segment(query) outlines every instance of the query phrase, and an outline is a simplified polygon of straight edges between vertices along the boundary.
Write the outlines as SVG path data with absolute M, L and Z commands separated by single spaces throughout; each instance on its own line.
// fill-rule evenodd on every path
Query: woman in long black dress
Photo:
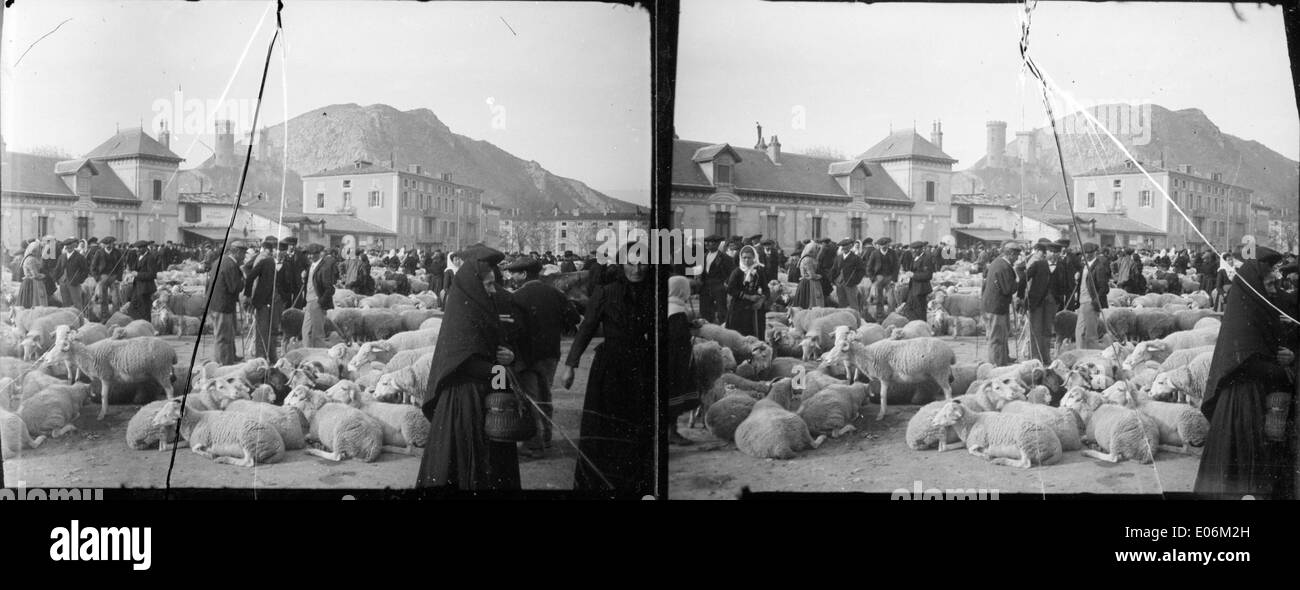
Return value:
M 560 382 L 566 389 L 572 386 L 575 367 L 599 327 L 605 339 L 597 348 L 589 374 L 580 427 L 579 452 L 587 458 L 579 457 L 575 471 L 574 486 L 576 490 L 613 491 L 622 496 L 636 497 L 653 492 L 654 457 L 655 363 L 654 321 L 656 312 L 653 287 L 648 278 L 648 267 L 643 260 L 636 264 L 622 264 L 616 280 L 596 287 L 559 377 Z M 626 253 L 620 253 L 618 260 L 627 263 Z
M 734 269 L 727 282 L 727 291 L 731 298 L 726 324 L 726 328 L 737 331 L 745 336 L 762 336 L 762 328 L 766 311 L 766 304 L 770 291 L 761 271 L 763 265 L 759 263 L 756 250 L 751 246 L 746 246 L 739 251 L 739 265 Z
M 21 263 L 23 277 L 18 294 L 17 306 L 26 309 L 48 305 L 48 293 L 45 286 L 46 275 L 40 256 L 42 244 L 34 239 L 26 248 Z
M 1244 260 L 1231 280 L 1234 285 L 1225 298 L 1226 309 L 1216 344 L 1201 410 L 1211 423 L 1193 490 L 1200 494 L 1277 497 L 1290 490 L 1295 460 L 1286 441 L 1270 440 L 1265 434 L 1271 396 L 1276 392 L 1291 392 L 1294 388 L 1293 377 L 1285 369 L 1294 363 L 1295 333 L 1292 327 L 1284 326 L 1278 313 L 1242 283 L 1247 285 L 1295 318 L 1294 302 L 1285 301 L 1272 291 L 1276 273 L 1273 267 L 1282 257 L 1270 248 L 1258 247 L 1256 260 Z M 1285 429 L 1293 438 L 1295 416 L 1291 416 Z M 1288 407 L 1281 408 L 1284 421 Z
M 667 380 L 666 386 L 661 389 L 666 409 L 665 432 L 670 444 L 685 446 L 693 444 L 691 440 L 682 435 L 677 428 L 677 417 L 699 406 L 699 392 L 691 368 L 693 348 L 692 339 L 692 316 L 689 303 L 691 293 L 689 280 L 686 276 L 676 275 L 669 278 L 668 289 L 667 343 L 663 360 L 667 368 L 664 374 Z
M 497 266 L 504 258 L 501 252 L 482 246 L 473 246 L 460 254 L 463 262 L 448 291 L 442 328 L 438 337 L 422 408 L 430 423 L 430 436 L 420 465 L 417 486 L 466 490 L 519 490 L 520 478 L 516 442 L 492 442 L 485 434 L 485 398 L 491 391 L 495 365 L 511 366 L 526 359 L 525 316 L 505 289 L 500 287 L 500 272 Z

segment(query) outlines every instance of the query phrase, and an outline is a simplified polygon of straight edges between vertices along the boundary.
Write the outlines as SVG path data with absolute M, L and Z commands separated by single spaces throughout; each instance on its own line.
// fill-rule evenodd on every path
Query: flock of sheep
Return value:
M 738 451 L 757 458 L 786 459 L 852 431 L 869 402 L 879 404 L 876 420 L 884 418 L 889 403 L 918 405 L 906 428 L 905 442 L 913 450 L 964 448 L 970 453 L 1000 465 L 1027 467 L 1059 463 L 1064 452 L 1076 451 L 1097 460 L 1152 462 L 1158 452 L 1196 453 L 1210 427 L 1199 409 L 1219 327 L 1219 314 L 1209 309 L 1209 294 L 1199 292 L 1186 296 L 1159 293 L 1137 296 L 1112 288 L 1103 317 L 1107 329 L 1101 350 L 1071 348 L 1076 313 L 1063 310 L 1055 319 L 1057 353 L 1049 365 L 1033 359 L 1002 367 L 980 362 L 958 363 L 952 346 L 938 335 L 981 335 L 979 290 L 983 280 L 962 262 L 935 275 L 927 321 L 910 321 L 895 312 L 878 324 L 864 321 L 855 310 L 840 308 L 789 309 L 768 314 L 764 339 L 705 323 L 694 340 L 693 376 L 701 393 L 701 404 L 689 425 L 703 424 L 714 437 L 734 444 Z
M 335 292 L 335 309 L 328 311 L 327 347 L 306 348 L 293 335 L 301 333 L 302 311 L 290 308 L 282 315 L 283 351 L 276 364 L 257 357 L 229 367 L 210 362 L 193 367 L 181 366 L 174 348 L 162 335 L 196 335 L 204 303 L 202 274 L 187 264 L 169 270 L 174 287 L 161 289 L 155 297 L 152 321 L 134 320 L 119 311 L 103 323 L 90 322 L 71 308 L 10 309 L 0 325 L 0 446 L 6 459 L 74 430 L 83 406 L 98 398 L 100 421 L 109 414 L 109 404 L 144 404 L 128 422 L 125 439 L 129 449 L 168 449 L 176 443 L 216 462 L 250 466 L 281 461 L 286 451 L 298 450 L 335 461 L 351 458 L 374 462 L 382 452 L 420 455 L 428 437 L 429 425 L 419 408 L 441 322 L 438 298 L 417 275 L 409 284 L 426 289 L 414 295 L 384 294 L 363 297 L 342 288 Z M 193 385 L 181 412 L 183 379 Z M 390 271 L 375 269 L 377 280 Z M 252 357 L 251 343 L 245 342 L 246 355 Z

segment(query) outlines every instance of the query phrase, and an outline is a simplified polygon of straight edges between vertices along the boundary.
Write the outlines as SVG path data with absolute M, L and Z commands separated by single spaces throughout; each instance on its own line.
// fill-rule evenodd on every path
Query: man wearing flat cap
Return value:
M 561 338 L 563 333 L 575 329 L 581 318 L 572 302 L 557 288 L 540 280 L 541 261 L 529 256 L 521 256 L 504 267 L 504 271 L 520 286 L 513 293 L 514 302 L 525 312 L 529 329 L 525 337 L 531 342 L 527 349 L 531 358 L 523 359 L 523 367 L 517 375 L 526 392 L 543 411 L 544 416 L 534 416 L 537 422 L 537 435 L 524 445 L 523 453 L 540 458 L 551 445 L 552 433 L 550 419 L 553 415 L 551 388 L 561 352 Z
M 63 249 L 64 260 L 61 274 L 59 278 L 59 287 L 60 297 L 65 306 L 69 306 L 80 312 L 85 309 L 86 303 L 82 285 L 89 276 L 89 265 L 85 257 L 77 248 L 80 242 L 75 239 L 64 240 Z
M 242 361 L 236 355 L 235 347 L 236 321 L 236 307 L 245 285 L 245 279 L 241 268 L 247 245 L 241 240 L 235 239 L 227 244 L 225 254 L 215 261 L 210 276 L 208 287 L 211 309 L 213 314 L 215 339 L 213 358 L 220 365 L 229 365 Z
M 116 239 L 112 236 L 107 236 L 100 241 L 100 248 L 94 250 L 90 258 L 90 272 L 96 279 L 96 292 L 100 305 L 98 317 L 101 321 L 107 321 L 111 314 L 110 306 L 115 309 L 121 305 L 117 285 L 121 279 L 124 269 L 122 265 L 122 252 L 115 247 Z
M 865 275 L 865 264 L 862 259 L 853 249 L 856 243 L 850 239 L 844 239 L 839 244 L 840 251 L 833 264 L 832 273 L 835 277 L 835 288 L 836 300 L 839 306 L 849 308 L 861 314 L 862 309 L 857 286 Z
M 706 250 L 702 266 L 700 300 L 701 317 L 711 323 L 722 325 L 727 317 L 727 304 L 726 283 L 735 265 L 730 257 L 718 250 L 722 238 L 716 234 L 704 239 Z
M 325 343 L 325 312 L 333 308 L 332 299 L 334 292 L 334 285 L 337 278 L 335 260 L 324 252 L 324 247 L 320 244 L 312 243 L 305 248 L 310 260 L 306 282 L 306 303 L 304 314 L 302 342 L 309 347 L 323 347 Z
M 163 268 L 160 260 L 156 254 L 148 250 L 149 242 L 142 239 L 133 244 L 137 254 L 131 269 L 136 273 L 132 283 L 131 299 L 128 313 L 133 319 L 149 321 L 151 317 L 153 295 L 156 291 L 156 276 Z
M 1076 283 L 1075 292 L 1073 296 L 1079 303 L 1075 339 L 1077 347 L 1083 349 L 1100 349 L 1099 338 L 1102 309 L 1108 308 L 1107 295 L 1109 291 L 1110 269 L 1108 261 L 1098 253 L 1100 249 L 1096 243 L 1090 242 L 1082 244 L 1083 263 Z
M 864 316 L 869 317 L 877 321 L 882 320 L 887 314 L 883 312 L 886 305 L 885 297 L 886 285 L 890 282 L 887 273 L 888 263 L 887 259 L 888 253 L 886 249 L 888 238 L 881 238 L 878 242 L 869 237 L 863 240 L 865 277 L 870 283 L 868 298 L 865 302 Z
M 1048 365 L 1052 360 L 1050 356 L 1054 316 L 1068 297 L 1067 269 L 1059 261 L 1059 245 L 1043 237 L 1034 246 L 1034 253 L 1026 267 L 1020 290 L 1028 315 L 1030 335 L 1030 355 Z
M 254 320 L 254 329 L 255 355 L 273 364 L 277 361 L 276 342 L 279 336 L 280 317 L 282 310 L 275 293 L 276 273 L 275 251 L 278 247 L 278 239 L 274 236 L 268 236 L 262 240 L 260 251 L 254 259 L 245 263 L 242 270 L 246 279 L 242 298 L 251 309 Z
M 925 320 L 927 312 L 927 299 L 932 290 L 930 282 L 934 273 L 937 269 L 937 264 L 933 255 L 925 249 L 926 243 L 922 241 L 915 241 L 910 245 L 914 258 L 912 262 L 912 276 L 909 282 L 907 301 L 904 314 L 909 321 Z
M 305 309 L 306 304 L 305 293 L 307 287 L 306 280 L 306 274 L 311 263 L 304 248 L 299 247 L 297 237 L 290 236 L 284 239 L 289 244 L 286 257 L 285 266 L 289 266 L 292 261 L 292 271 L 298 273 L 294 283 L 296 287 L 294 299 L 290 306 L 297 309 Z
M 763 266 L 759 269 L 766 284 L 779 278 L 779 271 L 785 262 L 783 254 L 776 247 L 775 241 L 771 239 L 761 240 L 758 250 L 758 257 L 759 261 Z
M 990 263 L 986 271 L 981 300 L 985 323 L 989 328 L 989 337 L 988 360 L 996 367 L 1004 366 L 1011 363 L 1008 347 L 1010 309 L 1013 297 L 1017 292 L 1019 285 L 1016 273 L 1012 265 L 1021 252 L 1021 247 L 1018 242 L 1010 241 L 1003 244 L 1001 254 Z

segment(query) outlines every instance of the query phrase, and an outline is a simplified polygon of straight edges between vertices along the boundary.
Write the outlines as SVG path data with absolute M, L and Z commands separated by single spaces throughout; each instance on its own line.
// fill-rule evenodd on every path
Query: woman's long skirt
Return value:
M 26 309 L 35 307 L 48 305 L 48 296 L 43 281 L 31 278 L 26 278 L 21 282 L 18 294 L 17 305 Z
M 416 487 L 444 488 L 476 491 L 485 490 L 519 490 L 521 485 L 516 444 L 512 442 L 499 443 L 490 441 L 485 434 L 485 397 L 490 391 L 489 384 L 458 379 L 440 387 L 441 392 L 430 422 L 430 434 L 422 457 Z
M 727 329 L 734 330 L 745 336 L 754 336 L 763 337 L 764 335 L 761 329 L 764 325 L 766 309 L 762 307 L 756 309 L 750 302 L 741 300 L 733 300 L 728 310 L 728 316 L 725 325 Z
M 818 280 L 802 279 L 798 284 L 792 304 L 794 306 L 803 309 L 808 309 L 816 307 L 825 307 L 825 302 L 824 295 L 821 284 Z
M 575 470 L 574 490 L 590 491 L 613 491 L 623 495 L 639 495 L 653 493 L 654 455 L 654 423 L 655 399 L 652 348 L 636 349 L 619 342 L 608 339 L 597 346 L 588 379 L 580 428 L 579 452 L 587 459 L 579 456 Z
M 1221 385 L 1194 486 L 1194 492 L 1200 494 L 1229 495 L 1239 498 L 1244 495 L 1269 496 L 1285 470 L 1277 461 L 1283 456 L 1280 443 L 1270 443 L 1265 439 L 1264 422 L 1266 414 L 1265 397 L 1268 392 L 1257 383 L 1246 378 L 1239 378 Z

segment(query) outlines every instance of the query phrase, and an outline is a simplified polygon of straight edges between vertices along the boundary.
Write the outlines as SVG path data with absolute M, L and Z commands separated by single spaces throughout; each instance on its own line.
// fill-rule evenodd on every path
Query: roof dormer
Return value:
M 866 179 L 872 175 L 864 160 L 851 160 L 849 161 L 834 162 L 829 165 L 828 174 L 834 177 L 846 195 L 857 197 L 866 197 Z
M 728 144 L 716 144 L 701 148 L 693 155 L 692 160 L 700 166 L 701 170 L 713 185 L 720 187 L 730 187 L 735 185 L 735 165 L 742 161 L 738 153 Z

